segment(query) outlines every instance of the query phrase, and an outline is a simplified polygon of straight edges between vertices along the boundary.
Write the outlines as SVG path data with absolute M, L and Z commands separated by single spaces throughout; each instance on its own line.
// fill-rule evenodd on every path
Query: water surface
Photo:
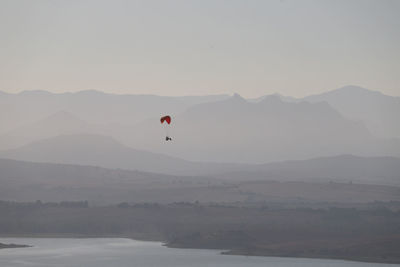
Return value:
M 35 247 L 25 248 L 0 249 L 0 267 L 7 267 L 54 267 L 152 267 L 262 267 L 374 267 L 392 267 L 400 265 L 367 263 L 355 262 L 338 260 L 267 257 L 253 257 L 230 255 L 220 255 L 220 251 L 211 250 L 167 248 L 158 242 L 149 242 L 118 238 L 86 238 L 82 239 L 74 238 L 0 238 L 0 243 L 13 243 L 31 245 Z

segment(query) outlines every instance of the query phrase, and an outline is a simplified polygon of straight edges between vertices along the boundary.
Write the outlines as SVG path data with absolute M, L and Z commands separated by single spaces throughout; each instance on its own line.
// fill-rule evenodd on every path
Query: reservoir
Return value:
M 0 267 L 20 267 L 24 266 L 37 267 L 139 267 L 259 267 L 371 267 L 391 267 L 400 266 L 399 264 L 386 264 L 368 263 L 339 260 L 292 258 L 268 257 L 253 257 L 230 255 L 221 255 L 219 250 L 185 249 L 167 248 L 159 242 L 150 242 L 119 238 L 0 238 L 0 243 L 10 243 L 30 245 L 34 247 L 24 248 L 0 249 Z

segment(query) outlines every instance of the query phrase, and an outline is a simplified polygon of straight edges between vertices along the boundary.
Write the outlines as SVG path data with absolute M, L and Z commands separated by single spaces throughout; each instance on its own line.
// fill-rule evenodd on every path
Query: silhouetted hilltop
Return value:
M 77 134 L 95 134 L 103 131 L 103 128 L 99 125 L 91 124 L 84 121 L 70 113 L 65 111 L 59 111 L 43 119 L 17 128 L 13 130 L 0 135 L 0 146 L 3 150 L 15 148 L 34 142 L 60 135 Z
M 326 101 L 333 107 L 346 117 L 363 121 L 370 131 L 377 136 L 392 137 L 400 138 L 400 125 L 398 122 L 398 114 L 400 114 L 400 97 L 387 96 L 377 91 L 373 91 L 357 86 L 347 86 L 324 93 L 316 95 L 309 96 L 303 99 L 307 101 L 314 102 Z
M 148 95 L 126 95 L 110 94 L 95 90 L 87 90 L 74 93 L 53 93 L 38 90 L 36 91 L 26 91 L 16 94 L 0 94 L 0 113 L 8 115 L 0 117 L 0 133 L 13 130 L 18 127 L 38 121 L 55 113 L 61 110 L 71 113 L 83 120 L 89 123 L 102 124 L 113 123 L 130 125 L 152 117 L 157 117 L 161 114 L 168 113 L 175 114 L 180 112 L 192 105 L 204 102 L 214 101 L 224 99 L 228 95 L 188 96 L 177 97 Z
M 158 125 L 153 121 L 148 121 L 137 125 L 136 132 L 132 134 L 134 138 L 123 140 L 133 147 L 167 154 L 191 160 L 225 162 L 254 163 L 261 163 L 294 159 L 301 159 L 342 154 L 353 154 L 365 156 L 400 156 L 400 140 L 380 139 L 372 136 L 362 123 L 347 119 L 325 102 L 311 103 L 307 102 L 291 103 L 285 102 L 276 96 L 269 96 L 258 102 L 250 102 L 236 95 L 225 100 L 201 104 L 191 107 L 184 112 L 174 118 L 172 133 L 174 140 L 173 145 L 167 147 L 161 142 L 153 141 L 158 139 L 157 129 Z
M 26 201 L 33 201 L 39 199 L 45 201 L 67 201 L 88 200 L 94 203 L 141 202 L 145 201 L 165 203 L 184 201 L 219 202 L 236 202 L 255 203 L 268 201 L 296 203 L 338 202 L 361 203 L 373 201 L 381 201 L 400 200 L 399 188 L 400 182 L 399 172 L 400 160 L 393 158 L 354 158 L 347 155 L 335 158 L 315 159 L 307 161 L 277 163 L 257 166 L 235 165 L 220 165 L 200 163 L 193 163 L 198 172 L 214 172 L 214 176 L 203 176 L 191 174 L 185 176 L 169 175 L 129 170 L 100 168 L 102 167 L 62 164 L 26 162 L 0 158 L 0 195 L 3 200 Z M 228 167 L 242 169 L 242 171 L 233 171 L 227 172 Z
M 173 157 L 130 148 L 121 144 L 112 138 L 105 136 L 89 134 L 81 134 L 79 135 L 62 135 L 46 139 L 29 144 L 13 150 L 4 151 L 0 153 L 2 157 L 14 159 L 41 162 L 46 162 L 61 163 L 83 165 L 100 166 L 108 168 L 117 168 L 134 170 L 139 169 L 143 171 L 161 172 L 168 173 L 183 170 L 193 164 Z
M 0 117 L 0 133 L 0 150 L 15 148 L 44 139 L 52 138 L 58 135 L 89 134 L 109 136 L 120 142 L 133 148 L 190 160 L 212 162 L 261 163 L 288 160 L 300 160 L 318 157 L 348 154 L 363 156 L 400 156 L 400 139 L 377 137 L 373 125 L 366 120 L 378 120 L 380 124 L 378 128 L 385 131 L 392 127 L 397 127 L 397 115 L 398 99 L 353 86 L 340 89 L 317 96 L 312 96 L 296 101 L 277 95 L 266 96 L 256 100 L 248 101 L 237 94 L 229 97 L 225 95 L 207 96 L 166 97 L 146 95 L 113 95 L 92 90 L 75 93 L 55 94 L 39 91 L 25 92 L 18 94 L 6 94 L 0 96 L 0 112 L 8 115 Z M 166 114 L 172 115 L 173 119 L 170 129 L 173 142 L 166 143 L 164 128 L 159 122 L 159 116 Z M 361 118 L 358 114 L 371 114 Z

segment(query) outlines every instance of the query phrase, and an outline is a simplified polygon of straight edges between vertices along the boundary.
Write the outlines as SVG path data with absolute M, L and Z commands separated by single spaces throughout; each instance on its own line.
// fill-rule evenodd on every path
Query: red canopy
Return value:
M 164 116 L 160 118 L 161 125 L 163 123 L 164 123 L 165 120 L 169 125 L 171 122 L 171 117 L 167 115 L 168 116 Z

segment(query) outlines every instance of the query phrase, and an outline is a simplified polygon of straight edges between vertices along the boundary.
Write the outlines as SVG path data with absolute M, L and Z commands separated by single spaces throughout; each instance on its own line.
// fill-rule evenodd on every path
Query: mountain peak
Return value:
M 356 92 L 360 93 L 365 92 L 376 92 L 356 85 L 346 85 L 348 86 L 344 86 L 335 90 L 332 91 L 339 91 Z
M 365 90 L 369 91 L 369 90 L 360 86 L 356 85 L 348 85 L 338 88 L 338 90 L 342 89 L 343 90 L 354 90 L 365 91 Z
M 237 93 L 234 93 L 231 97 L 227 99 L 230 102 L 240 103 L 244 103 L 247 102 L 244 98 Z
M 358 86 L 352 85 L 342 87 L 319 94 L 311 95 L 304 98 L 304 100 L 309 101 L 323 100 L 331 103 L 332 98 L 336 99 L 336 101 L 360 101 L 360 98 L 372 100 L 376 98 L 379 99 L 386 98 L 386 99 L 394 97 L 385 95 L 378 91 L 375 91 Z M 331 98 L 329 102 L 327 98 Z
M 244 99 L 240 94 L 236 93 L 235 92 L 232 96 L 232 98 L 236 99 L 240 99 L 244 100 Z
M 344 86 L 337 89 L 332 90 L 322 94 L 320 95 L 336 95 L 341 94 L 348 95 L 361 96 L 374 95 L 385 96 L 385 95 L 378 91 L 376 91 L 364 88 L 359 86 L 353 85 L 346 85 L 348 86 Z
M 270 103 L 268 104 L 277 103 L 281 103 L 283 102 L 280 95 L 278 94 L 274 94 L 272 95 L 268 95 L 264 97 L 260 103 Z

